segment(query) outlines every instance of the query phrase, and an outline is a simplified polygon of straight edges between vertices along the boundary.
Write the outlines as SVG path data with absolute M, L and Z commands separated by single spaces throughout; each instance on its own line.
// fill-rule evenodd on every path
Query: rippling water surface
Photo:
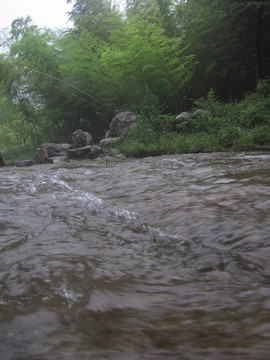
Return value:
M 269 359 L 270 335 L 270 154 L 244 153 L 229 154 L 182 155 L 118 161 L 112 160 L 77 161 L 56 165 L 41 165 L 28 168 L 0 168 L 0 360 L 21 360 L 158 359 L 188 359 Z

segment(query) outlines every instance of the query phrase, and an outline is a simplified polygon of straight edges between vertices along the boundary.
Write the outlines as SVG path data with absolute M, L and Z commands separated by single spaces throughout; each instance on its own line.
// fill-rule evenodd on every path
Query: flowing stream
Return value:
M 0 168 L 0 360 L 98 360 L 102 359 L 145 360 L 194 360 L 269 359 L 270 339 L 270 153 L 213 153 L 178 155 L 148 158 L 137 160 L 111 160 L 73 161 L 61 164 L 39 165 L 27 168 Z

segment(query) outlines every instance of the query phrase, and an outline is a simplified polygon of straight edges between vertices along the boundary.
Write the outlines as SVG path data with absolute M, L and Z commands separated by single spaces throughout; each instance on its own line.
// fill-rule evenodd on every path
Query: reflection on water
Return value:
M 270 340 L 270 247 L 269 243 L 270 225 L 270 155 L 256 153 L 216 154 L 193 154 L 107 162 L 101 159 L 93 161 L 71 162 L 61 165 L 47 165 L 28 168 L 1 168 L 0 173 L 0 360 L 111 359 L 268 359 Z

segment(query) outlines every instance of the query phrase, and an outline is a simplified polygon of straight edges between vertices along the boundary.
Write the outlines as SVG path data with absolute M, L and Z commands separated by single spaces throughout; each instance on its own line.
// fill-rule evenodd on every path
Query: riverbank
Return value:
M 256 93 L 247 95 L 244 99 L 238 102 L 222 103 L 217 99 L 211 90 L 205 99 L 195 101 L 193 105 L 193 110 L 200 108 L 206 110 L 199 117 L 190 121 L 186 122 L 181 119 L 177 119 L 176 115 L 157 115 L 157 109 L 152 109 L 152 112 L 143 112 L 137 124 L 131 128 L 127 136 L 118 143 L 113 145 L 109 149 L 111 155 L 119 152 L 128 157 L 134 157 L 139 158 L 143 157 L 185 153 L 192 153 L 226 151 L 270 151 L 270 97 L 268 93 L 259 91 Z M 35 158 L 36 146 L 30 145 L 2 149 L 3 158 L 6 163 Z
M 224 151 L 241 151 L 270 150 L 270 97 L 268 93 L 256 93 L 248 95 L 241 101 L 224 104 L 217 99 L 211 90 L 206 98 L 194 102 L 193 110 L 200 108 L 205 110 L 200 116 L 195 119 L 183 121 L 183 117 L 178 119 L 173 115 L 167 115 L 153 116 L 149 114 L 142 119 L 136 126 L 132 128 L 127 137 L 118 146 L 118 150 L 127 156 L 140 157 L 170 154 Z
M 144 143 L 136 139 L 129 141 L 125 140 L 118 146 L 118 150 L 126 156 L 139 158 L 149 156 L 155 156 L 171 154 L 212 152 L 243 151 L 270 151 L 270 145 L 264 144 L 260 145 L 254 141 L 254 135 L 256 136 L 255 132 L 239 132 L 239 135 L 235 136 L 231 136 L 232 129 L 228 128 L 223 130 L 221 134 L 192 134 L 188 135 L 174 134 L 165 134 L 160 136 L 156 141 Z M 256 129 L 257 133 L 266 131 L 264 129 Z
M 176 134 L 165 134 L 159 137 L 158 141 L 145 143 L 135 140 L 132 141 L 124 140 L 118 145 L 110 148 L 109 152 L 111 156 L 121 153 L 127 157 L 134 158 L 141 158 L 151 156 L 155 156 L 179 154 L 203 153 L 241 151 L 270 151 L 270 145 L 259 145 L 252 141 L 253 133 L 242 133 L 240 138 L 236 139 L 232 139 L 232 144 L 229 146 L 224 146 L 220 143 L 220 139 L 214 134 L 197 134 L 183 135 L 174 133 Z M 34 159 L 36 150 L 35 148 L 27 146 L 15 147 L 1 151 L 6 164 L 10 164 L 26 160 L 27 159 Z

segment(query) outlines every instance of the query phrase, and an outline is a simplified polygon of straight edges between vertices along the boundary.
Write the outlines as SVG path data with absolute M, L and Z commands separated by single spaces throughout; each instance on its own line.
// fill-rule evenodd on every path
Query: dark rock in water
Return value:
M 34 164 L 34 160 L 32 159 L 28 159 L 30 160 L 25 160 L 21 161 L 16 164 L 17 167 L 26 167 L 30 166 Z
M 120 137 L 126 135 L 131 126 L 133 126 L 137 118 L 137 117 L 133 112 L 125 111 L 127 112 L 122 112 L 116 115 L 112 121 L 111 120 L 109 132 L 106 134 L 106 138 L 111 138 Z
M 0 154 L 0 166 L 5 166 L 5 163 L 2 157 L 1 152 Z
M 80 148 L 72 149 L 70 149 L 68 150 L 67 155 L 68 159 L 94 159 L 98 157 L 100 155 L 104 153 L 103 149 L 100 148 L 100 147 L 93 145 L 91 145 Z
M 92 137 L 90 133 L 82 131 L 83 130 L 76 130 L 72 135 L 72 140 L 74 149 L 75 148 L 82 148 L 84 147 L 92 144 Z
M 53 162 L 52 158 L 58 156 L 65 156 L 67 155 L 67 151 L 70 146 L 69 144 L 60 144 L 48 143 L 44 143 L 39 146 L 41 147 L 37 149 L 36 156 L 36 163 L 38 164 L 53 163 Z

